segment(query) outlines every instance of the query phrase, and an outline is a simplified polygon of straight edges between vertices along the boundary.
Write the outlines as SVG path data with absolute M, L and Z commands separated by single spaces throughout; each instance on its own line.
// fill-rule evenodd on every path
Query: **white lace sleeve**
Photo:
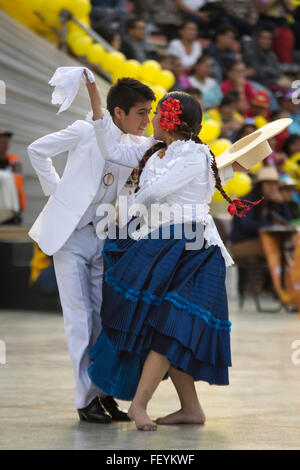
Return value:
M 103 110 L 104 118 L 92 121 L 95 131 L 95 133 L 99 149 L 104 159 L 121 165 L 126 167 L 133 168 L 138 167 L 140 161 L 147 150 L 156 143 L 155 138 L 150 137 L 140 144 L 127 145 L 117 142 L 112 135 L 111 128 L 112 118 L 107 110 Z

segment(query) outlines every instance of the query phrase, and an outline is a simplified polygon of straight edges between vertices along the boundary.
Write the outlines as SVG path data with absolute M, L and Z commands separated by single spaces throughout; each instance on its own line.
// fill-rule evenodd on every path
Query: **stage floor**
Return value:
M 133 423 L 101 425 L 79 422 L 73 403 L 73 375 L 64 335 L 62 316 L 55 313 L 43 313 L 0 311 L 0 339 L 6 343 L 6 365 L 0 365 L 0 449 L 149 449 L 153 450 L 172 449 L 182 450 L 205 449 L 300 449 L 300 362 L 300 355 L 292 346 L 297 339 L 300 350 L 300 320 L 298 315 L 283 312 L 275 314 L 257 313 L 251 301 L 247 301 L 243 310 L 239 311 L 236 301 L 230 301 L 232 356 L 233 366 L 230 370 L 230 385 L 226 387 L 210 386 L 202 381 L 197 383 L 198 394 L 207 418 L 205 426 L 160 426 L 155 433 L 137 431 Z M 154 418 L 173 412 L 180 407 L 172 384 L 169 380 L 162 383 L 152 399 L 149 409 L 150 415 Z M 127 402 L 120 402 L 123 408 L 129 407 Z

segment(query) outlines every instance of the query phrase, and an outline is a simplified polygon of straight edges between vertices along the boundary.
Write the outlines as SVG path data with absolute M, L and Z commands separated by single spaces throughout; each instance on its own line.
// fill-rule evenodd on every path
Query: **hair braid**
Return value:
M 138 167 L 133 170 L 131 174 L 131 178 L 136 184 L 137 185 L 135 191 L 136 192 L 140 189 L 139 186 L 140 176 L 149 158 L 156 152 L 161 149 L 166 147 L 166 144 L 162 142 L 159 142 L 155 144 L 145 153 L 140 162 Z
M 226 201 L 230 204 L 234 203 L 233 202 L 233 201 L 228 195 L 225 191 L 222 185 L 221 180 L 216 162 L 216 159 L 214 154 L 211 150 L 207 144 L 205 144 L 208 148 L 211 155 L 212 155 L 213 159 L 211 166 L 214 173 L 215 178 L 216 182 L 215 186 L 221 194 Z M 238 215 L 243 213 L 244 212 L 244 208 L 239 206 L 236 206 L 236 208 Z M 196 143 L 199 143 L 204 144 L 204 143 L 198 136 L 194 136 L 193 139 Z

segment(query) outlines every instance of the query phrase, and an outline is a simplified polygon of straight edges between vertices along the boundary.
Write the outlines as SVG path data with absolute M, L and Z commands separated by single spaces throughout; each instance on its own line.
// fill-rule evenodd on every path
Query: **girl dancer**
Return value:
M 230 212 L 242 215 L 250 208 L 239 201 L 232 201 L 224 192 L 214 156 L 207 147 L 197 137 L 201 127 L 202 111 L 196 100 L 182 92 L 172 92 L 163 97 L 159 103 L 153 120 L 154 138 L 159 141 L 142 157 L 139 146 L 119 145 L 113 140 L 109 130 L 109 114 L 101 109 L 101 98 L 96 85 L 87 83 L 93 110 L 93 122 L 100 149 L 105 159 L 127 166 L 136 167 L 137 189 L 134 195 L 134 202 L 144 204 L 150 212 L 152 204 L 159 202 L 169 206 L 177 204 L 174 217 L 156 226 L 157 231 L 141 231 L 139 240 L 129 236 L 124 240 L 124 231 L 118 230 L 116 238 L 107 238 L 103 252 L 106 266 L 101 315 L 104 328 L 90 354 L 94 362 L 89 371 L 92 381 L 105 392 L 121 399 L 133 400 L 128 415 L 135 421 L 137 428 L 145 431 L 157 429 L 157 424 L 204 423 L 205 417 L 197 396 L 194 381 L 203 380 L 211 384 L 228 385 L 228 368 L 231 364 L 230 347 L 230 326 L 225 285 L 225 267 L 234 264 L 217 231 L 209 211 L 211 197 L 217 188 L 230 204 Z M 177 412 L 153 422 L 147 414 L 146 409 L 149 401 L 161 380 L 169 375 L 173 381 L 181 403 L 181 409 Z M 187 250 L 188 237 L 184 229 L 189 223 L 197 237 L 202 236 L 201 246 Z M 183 216 L 178 212 L 185 204 L 189 208 Z M 164 230 L 168 225 L 171 235 L 166 238 Z M 126 225 L 129 232 L 134 219 Z M 179 238 L 175 229 L 179 226 L 181 230 Z M 181 222 L 176 224 L 179 214 Z M 228 172 L 233 176 L 231 167 Z

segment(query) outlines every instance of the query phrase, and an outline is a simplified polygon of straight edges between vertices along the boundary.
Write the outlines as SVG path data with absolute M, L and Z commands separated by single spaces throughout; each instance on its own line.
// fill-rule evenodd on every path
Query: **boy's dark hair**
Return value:
M 113 118 L 114 116 L 114 111 L 115 107 L 119 107 L 128 115 L 131 108 L 142 102 L 155 100 L 155 95 L 151 88 L 139 81 L 135 79 L 131 78 L 121 78 L 111 87 L 108 93 L 107 98 L 107 108 Z

